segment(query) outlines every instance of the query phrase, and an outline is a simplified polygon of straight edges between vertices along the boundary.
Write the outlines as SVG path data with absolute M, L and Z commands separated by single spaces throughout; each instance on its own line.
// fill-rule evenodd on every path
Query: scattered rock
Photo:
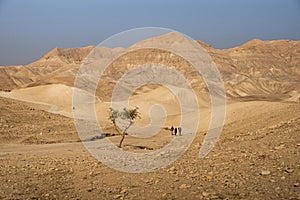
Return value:
M 262 176 L 267 175 L 271 174 L 272 173 L 268 170 L 262 170 L 260 173 L 260 175 L 264 175 Z
M 176 174 L 176 170 L 177 171 L 175 167 L 174 166 L 172 167 L 167 171 L 172 174 Z
M 274 147 L 275 150 L 284 149 L 285 148 L 285 144 L 282 144 L 276 147 Z
M 179 186 L 179 189 L 186 189 L 191 187 L 192 186 L 185 184 L 183 184 Z
M 124 189 L 120 191 L 120 194 L 126 194 L 128 192 L 126 191 L 128 190 Z
M 178 187 L 181 189 L 186 189 L 191 187 L 192 186 L 185 184 L 183 184 Z
M 285 172 L 289 173 L 293 173 L 295 171 L 293 170 L 294 169 L 289 168 L 285 169 Z
M 220 199 L 220 197 L 216 195 L 213 195 L 209 198 L 212 199 Z
M 42 162 L 41 160 L 40 165 L 45 165 L 45 162 Z
M 174 166 L 173 166 L 168 170 L 171 171 L 175 171 L 176 170 Z
M 122 197 L 123 197 L 123 195 L 117 194 L 113 196 L 114 199 L 118 199 Z
M 210 195 L 210 193 L 206 192 L 202 192 L 202 196 L 206 197 Z
M 197 173 L 194 173 L 190 175 L 191 178 L 195 178 L 199 176 L 201 174 Z
M 151 185 L 153 184 L 153 178 L 149 179 L 144 182 Z

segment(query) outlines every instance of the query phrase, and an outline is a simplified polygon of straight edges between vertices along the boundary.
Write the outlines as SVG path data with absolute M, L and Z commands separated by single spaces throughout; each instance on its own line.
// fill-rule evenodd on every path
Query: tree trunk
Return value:
M 127 133 L 127 131 L 129 128 L 133 123 L 131 120 L 128 126 L 127 126 L 123 132 L 122 137 L 121 139 L 118 147 L 121 148 L 122 148 L 122 144 L 125 138 L 125 136 Z
M 117 127 L 116 123 L 113 123 L 114 125 L 115 130 L 120 134 L 122 134 L 122 131 Z
M 124 133 L 123 132 L 122 137 L 121 139 L 118 147 L 121 148 L 122 148 L 122 144 L 124 140 L 125 136 L 126 133 Z

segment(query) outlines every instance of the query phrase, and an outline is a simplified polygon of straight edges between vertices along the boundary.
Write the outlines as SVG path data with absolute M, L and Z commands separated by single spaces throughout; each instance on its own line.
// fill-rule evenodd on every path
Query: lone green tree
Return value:
M 109 109 L 109 119 L 113 124 L 116 131 L 120 134 L 121 134 L 121 139 L 118 147 L 121 148 L 126 135 L 129 128 L 133 125 L 135 120 L 138 118 L 140 118 L 140 114 L 138 111 L 138 109 L 140 108 L 136 107 L 132 109 L 123 108 L 123 110 L 121 111 L 116 110 L 112 108 Z M 127 122 L 123 130 L 119 127 L 117 126 L 116 121 L 119 118 Z

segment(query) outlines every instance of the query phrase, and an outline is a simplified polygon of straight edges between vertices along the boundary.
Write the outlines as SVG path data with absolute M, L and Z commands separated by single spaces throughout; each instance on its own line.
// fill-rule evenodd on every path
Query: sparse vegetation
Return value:
M 140 108 L 136 107 L 132 109 L 125 108 L 121 111 L 116 110 L 112 108 L 110 108 L 109 118 L 113 124 L 116 131 L 122 136 L 118 147 L 121 148 L 126 135 L 129 128 L 133 125 L 134 121 L 138 118 L 140 118 L 140 114 L 138 111 L 138 109 Z M 126 121 L 127 123 L 124 129 L 123 130 L 119 127 L 117 126 L 116 121 L 118 118 L 122 118 L 121 119 Z

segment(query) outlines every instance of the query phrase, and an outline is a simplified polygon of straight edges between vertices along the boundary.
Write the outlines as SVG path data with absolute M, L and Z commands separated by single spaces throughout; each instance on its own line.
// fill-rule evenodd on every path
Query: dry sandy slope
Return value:
M 79 139 L 76 133 L 75 127 L 72 119 L 64 117 L 60 115 L 54 114 L 40 110 L 42 108 L 49 108 L 35 104 L 31 104 L 17 101 L 6 98 L 1 97 L 1 102 L 0 107 L 1 107 L 0 136 L 0 144 L 17 144 L 21 143 L 30 144 L 56 143 L 59 142 L 78 141 Z
M 0 96 L 20 100 L 25 102 L 32 103 L 32 106 L 37 109 L 42 109 L 55 114 L 63 115 L 69 117 L 73 117 L 72 110 L 76 108 L 72 105 L 72 101 L 74 89 L 71 87 L 60 84 L 53 84 L 12 90 L 11 92 L 0 92 Z M 189 90 L 173 87 L 173 93 L 167 88 L 161 86 L 157 88 L 146 92 L 141 92 L 141 94 L 132 96 L 129 101 L 131 107 L 137 106 L 139 107 L 142 119 L 137 121 L 144 126 L 151 122 L 150 115 L 155 115 L 156 113 L 151 113 L 151 109 L 153 105 L 158 104 L 164 108 L 168 118 L 164 126 L 179 125 L 180 123 L 180 105 L 176 96 L 180 95 L 183 96 L 183 101 L 182 109 L 194 110 L 197 107 L 190 107 L 189 98 L 191 98 Z M 95 107 L 98 118 L 104 128 L 111 127 L 110 121 L 108 119 L 108 111 L 111 106 L 110 102 L 104 102 L 100 100 L 97 100 Z M 77 107 L 76 111 L 81 108 L 80 112 L 84 115 L 89 116 L 89 112 L 85 114 L 85 106 L 90 105 L 86 103 L 86 96 L 81 94 L 91 95 L 83 91 L 79 90 L 80 95 L 83 99 L 81 104 L 86 104 L 81 107 Z M 200 99 L 199 102 L 199 107 L 203 113 L 203 116 L 209 115 L 209 111 L 207 107 L 207 103 Z M 163 120 L 156 115 L 156 123 Z M 190 121 L 194 121 L 191 117 Z M 206 122 L 208 120 L 205 116 Z M 193 117 L 193 115 L 189 116 Z
M 204 132 L 199 132 L 191 148 L 178 160 L 170 166 L 152 173 L 144 174 L 130 174 L 116 171 L 105 166 L 93 158 L 84 148 L 80 142 L 76 142 L 76 133 L 71 119 L 61 116 L 34 109 L 35 105 L 20 102 L 0 97 L 1 114 L 0 112 L 1 133 L 0 168 L 1 181 L 0 194 L 1 199 L 54 198 L 64 199 L 77 198 L 86 199 L 90 198 L 105 199 L 200 199 L 214 198 L 219 199 L 299 199 L 300 155 L 300 110 L 298 104 L 258 101 L 233 103 L 228 105 L 227 123 L 216 147 L 204 160 L 197 157 Z M 56 142 L 74 141 L 72 143 L 42 144 L 36 145 L 32 143 L 48 143 L 49 141 Z M 125 144 L 137 144 L 129 137 L 125 139 Z M 37 140 L 27 140 L 28 145 L 20 144 L 29 137 Z M 148 146 L 153 146 L 153 141 L 149 140 Z M 269 175 L 259 175 L 264 170 Z M 42 129 L 44 134 L 39 135 Z

